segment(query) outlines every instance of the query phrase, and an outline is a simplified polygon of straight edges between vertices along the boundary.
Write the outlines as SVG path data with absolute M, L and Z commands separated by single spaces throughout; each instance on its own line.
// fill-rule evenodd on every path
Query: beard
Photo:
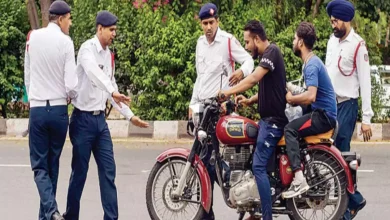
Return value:
M 252 57 L 253 59 L 257 59 L 259 56 L 258 47 L 256 46 L 254 46 L 254 49 L 252 51 Z
M 301 50 L 297 48 L 294 46 L 293 49 L 294 55 L 299 56 L 297 57 L 301 57 Z
M 344 27 L 342 27 L 339 29 L 335 27 L 333 30 L 334 34 L 335 37 L 340 38 L 344 37 L 346 33 L 346 28 Z

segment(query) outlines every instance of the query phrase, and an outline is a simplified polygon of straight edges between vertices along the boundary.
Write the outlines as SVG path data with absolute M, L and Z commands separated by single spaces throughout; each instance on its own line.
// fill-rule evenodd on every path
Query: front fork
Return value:
M 181 175 L 178 183 L 176 188 L 173 190 L 172 195 L 173 198 L 180 198 L 183 193 L 184 187 L 189 184 L 192 177 L 195 173 L 200 160 L 196 162 L 195 161 L 195 156 L 198 151 L 199 153 L 199 149 L 201 145 L 201 144 L 196 138 L 195 140 L 192 149 L 189 155 L 184 169 Z M 192 164 L 194 164 L 191 174 L 189 176 L 188 174 L 191 169 Z M 174 179 L 173 172 L 171 172 L 172 181 Z

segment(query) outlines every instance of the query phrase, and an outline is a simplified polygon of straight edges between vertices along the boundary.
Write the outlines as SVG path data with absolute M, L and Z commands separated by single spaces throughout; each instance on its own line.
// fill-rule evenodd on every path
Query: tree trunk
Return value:
M 319 11 L 319 8 L 321 4 L 322 0 L 317 0 L 313 11 L 313 17 L 316 17 Z
M 385 46 L 387 49 L 389 41 L 390 40 L 389 37 L 390 32 L 389 34 L 390 30 L 390 23 L 389 21 L 389 26 L 387 28 L 386 38 L 385 42 Z
M 35 0 L 27 0 L 27 11 L 30 24 L 31 28 L 32 29 L 36 29 L 40 28 L 40 24 L 39 23 L 37 9 L 36 7 Z
M 40 4 L 42 17 L 42 27 L 46 27 L 48 25 L 49 21 L 49 8 L 51 4 L 51 0 L 40 0 Z
M 306 12 L 306 16 L 310 14 L 311 9 L 312 5 L 312 0 L 306 0 L 305 8 Z

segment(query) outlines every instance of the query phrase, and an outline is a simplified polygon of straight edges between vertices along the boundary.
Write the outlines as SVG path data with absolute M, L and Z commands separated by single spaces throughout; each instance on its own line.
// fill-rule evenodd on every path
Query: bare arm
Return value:
M 317 93 L 317 87 L 311 86 L 309 86 L 307 91 L 297 95 L 292 95 L 291 92 L 287 92 L 289 93 L 286 95 L 287 102 L 291 104 L 304 105 L 308 105 L 314 102 L 315 102 Z
M 253 73 L 249 75 L 237 85 L 228 90 L 223 93 L 228 96 L 229 96 L 233 94 L 240 93 L 244 92 L 256 85 L 269 71 L 269 70 L 260 66 L 258 67 L 257 67 Z

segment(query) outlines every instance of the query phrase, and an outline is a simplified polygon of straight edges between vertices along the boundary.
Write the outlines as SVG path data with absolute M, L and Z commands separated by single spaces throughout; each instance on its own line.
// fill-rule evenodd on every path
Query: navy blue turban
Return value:
M 332 16 L 337 19 L 341 20 L 345 22 L 349 22 L 354 18 L 355 10 L 354 5 L 350 2 L 346 0 L 333 0 L 328 4 L 326 9 L 329 16 L 330 17 Z

